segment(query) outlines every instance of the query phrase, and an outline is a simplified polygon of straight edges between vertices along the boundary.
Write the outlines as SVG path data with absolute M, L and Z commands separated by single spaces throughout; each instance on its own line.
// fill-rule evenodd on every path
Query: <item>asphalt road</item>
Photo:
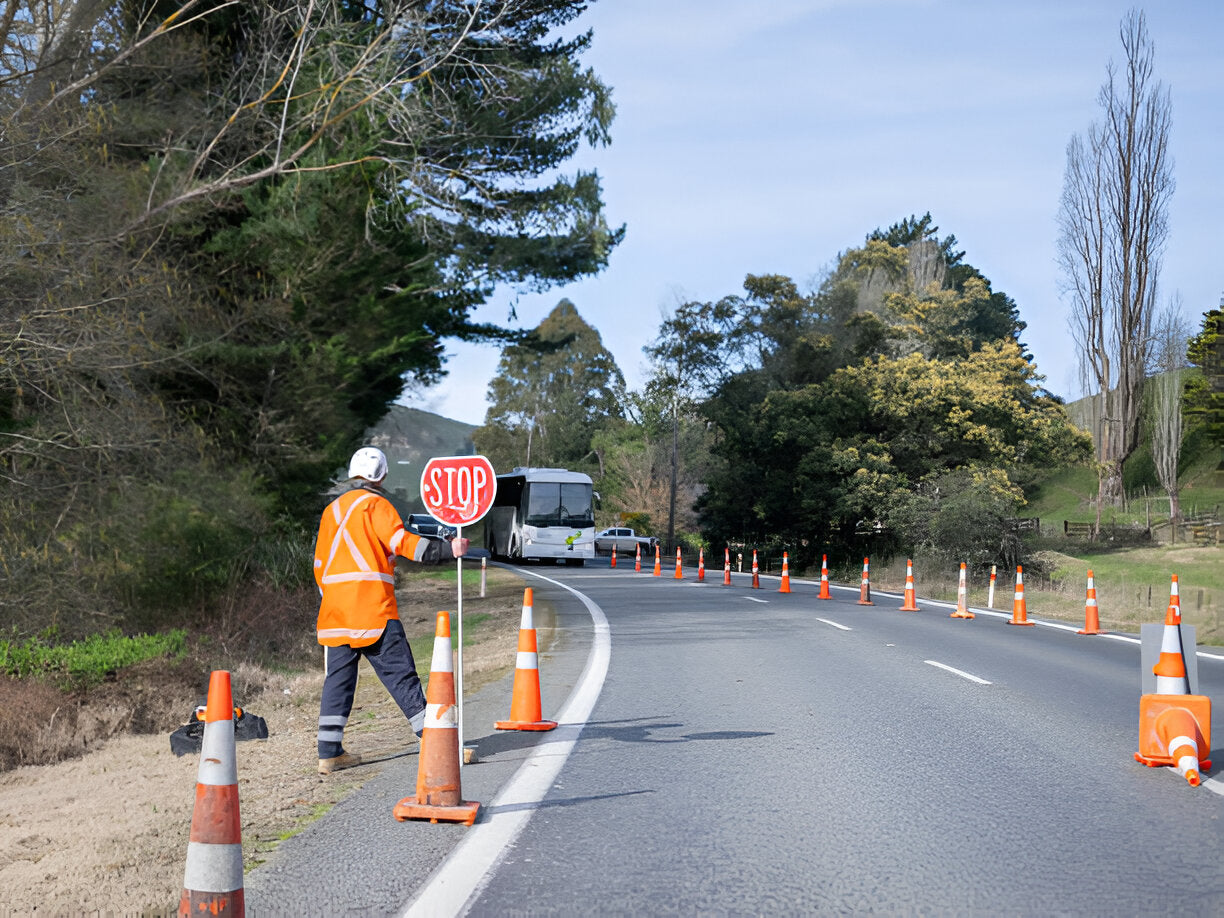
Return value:
M 504 716 L 508 687 L 493 686 L 467 704 L 465 733 L 482 761 L 462 771 L 465 797 L 491 802 L 474 828 L 395 822 L 388 811 L 415 781 L 415 755 L 405 758 L 250 875 L 246 890 L 250 914 L 398 914 L 415 899 L 418 914 L 912 914 L 1035 915 L 1224 914 L 1224 789 L 1217 780 L 1196 789 L 1168 769 L 1149 769 L 1135 762 L 1140 672 L 1138 644 L 1054 628 L 1007 626 L 1006 615 L 963 621 L 928 603 L 919 614 L 898 612 L 899 598 L 876 594 L 874 607 L 857 606 L 857 592 L 835 591 L 833 601 L 816 600 L 816 584 L 794 581 L 791 594 L 779 594 L 775 578 L 753 591 L 745 574 L 729 589 L 712 570 L 703 584 L 622 567 L 523 569 L 582 591 L 593 609 L 559 583 L 537 581 L 535 593 L 558 609 L 559 643 L 541 662 L 545 717 L 569 704 L 567 724 L 552 734 L 518 735 L 487 731 L 482 725 Z M 1224 660 L 1199 659 L 1200 693 L 1224 699 Z M 514 784 L 534 773 L 542 800 Z M 1219 737 L 1213 759 L 1224 765 Z

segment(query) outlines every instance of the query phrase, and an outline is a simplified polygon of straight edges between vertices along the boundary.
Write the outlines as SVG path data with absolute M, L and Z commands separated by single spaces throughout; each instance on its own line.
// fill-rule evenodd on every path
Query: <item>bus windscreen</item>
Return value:
M 581 483 L 530 482 L 528 486 L 524 521 L 526 525 L 539 527 L 560 526 L 574 528 L 593 527 L 592 485 Z

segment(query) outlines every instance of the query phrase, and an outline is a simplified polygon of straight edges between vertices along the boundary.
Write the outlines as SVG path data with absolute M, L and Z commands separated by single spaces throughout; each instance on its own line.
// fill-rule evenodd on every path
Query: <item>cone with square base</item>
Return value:
M 1186 667 L 1180 627 L 1181 619 L 1179 606 L 1170 604 L 1167 609 L 1159 658 L 1154 668 L 1156 693 L 1165 695 L 1190 694 L 1190 687 Z
M 827 563 L 827 554 L 822 555 L 822 563 L 820 585 L 818 599 L 831 599 Z
M 971 619 L 975 618 L 975 614 L 968 610 L 967 603 L 966 563 L 962 562 L 960 565 L 958 589 L 957 608 L 949 617 L 965 619 Z
M 783 563 L 781 579 L 781 584 L 779 588 L 779 592 L 786 593 L 792 592 L 791 588 L 788 561 L 788 553 L 784 551 L 783 558 Z
M 674 579 L 683 579 L 682 567 L 681 550 L 679 546 L 676 547 L 676 557 Z
M 178 912 L 180 916 L 202 914 L 243 916 L 245 912 L 241 834 L 236 766 L 235 734 L 230 672 L 213 671 L 210 678 L 201 753 L 182 893 Z
M 1207 757 L 1211 748 L 1211 699 L 1207 696 L 1183 694 L 1179 695 L 1149 694 L 1141 696 L 1139 738 L 1139 750 L 1134 756 L 1135 760 L 1151 767 L 1174 767 L 1192 787 L 1201 783 L 1201 773 L 1211 768 L 1211 761 Z
M 752 569 L 752 588 L 756 589 L 760 589 L 759 570 L 757 554 L 757 551 L 754 547 L 753 552 L 751 571 Z
M 536 631 L 533 622 L 533 590 L 526 587 L 524 594 L 515 674 L 513 685 L 510 720 L 495 722 L 495 728 L 501 730 L 545 731 L 554 729 L 557 725 L 556 721 L 544 720 L 542 714 Z
M 449 613 L 438 612 L 431 669 L 427 686 L 425 720 L 420 742 L 418 775 L 415 796 L 403 798 L 392 810 L 397 820 L 426 819 L 433 823 L 441 821 L 456 822 L 473 825 L 481 804 L 462 800 L 460 773 L 458 732 L 458 712 L 456 702 Z
M 653 576 L 657 577 L 661 577 L 661 568 L 660 549 L 657 544 L 655 547 L 655 556 L 653 572 Z
M 731 569 L 729 551 L 729 547 L 725 548 L 724 563 L 724 570 L 723 585 L 728 586 L 732 585 L 731 574 Z
M 704 582 L 705 576 L 705 569 L 703 548 L 699 546 L 699 558 L 697 580 L 699 582 Z
M 1016 582 L 1013 606 L 1013 617 L 1005 624 L 1021 626 L 1035 626 L 1034 623 L 1028 621 L 1024 591 L 1023 579 L 1021 566 L 1017 566 Z
M 874 605 L 871 599 L 870 594 L 869 561 L 868 557 L 864 559 L 860 591 L 860 597 L 857 604 L 862 605 Z
M 1093 570 L 1088 570 L 1087 575 L 1086 602 L 1085 611 L 1085 627 L 1076 633 L 1085 635 L 1100 635 L 1099 624 L 1099 612 L 1095 587 Z
M 900 608 L 900 611 L 921 611 L 916 604 L 916 596 L 913 572 L 912 559 L 907 559 L 907 568 L 903 604 Z

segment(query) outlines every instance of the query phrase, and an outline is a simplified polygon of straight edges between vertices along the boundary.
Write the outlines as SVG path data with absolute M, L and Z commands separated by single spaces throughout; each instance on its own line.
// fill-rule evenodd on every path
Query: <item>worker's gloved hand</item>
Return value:
M 467 552 L 469 545 L 469 540 L 466 538 L 456 538 L 450 541 L 453 556 L 457 558 L 463 556 Z

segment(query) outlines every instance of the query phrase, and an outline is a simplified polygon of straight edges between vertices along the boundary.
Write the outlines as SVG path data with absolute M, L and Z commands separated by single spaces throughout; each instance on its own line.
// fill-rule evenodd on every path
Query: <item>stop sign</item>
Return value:
M 455 526 L 469 525 L 481 519 L 491 508 L 496 491 L 496 479 L 493 467 L 485 456 L 469 456 L 436 457 L 429 460 L 422 473 L 420 491 L 427 512 L 443 523 Z

